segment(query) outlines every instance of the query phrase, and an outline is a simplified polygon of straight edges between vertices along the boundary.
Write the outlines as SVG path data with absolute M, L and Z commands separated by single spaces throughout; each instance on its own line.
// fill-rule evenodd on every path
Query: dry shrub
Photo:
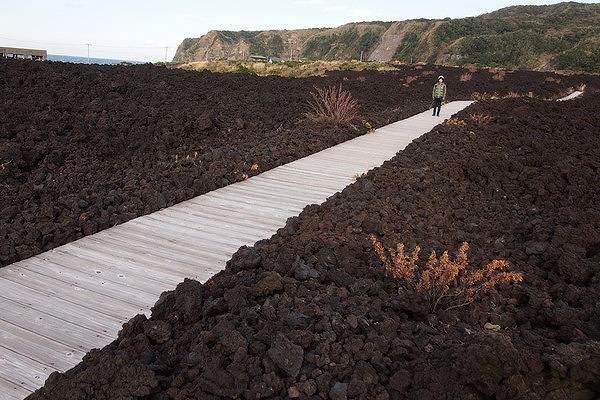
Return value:
M 435 75 L 436 73 L 435 71 L 431 70 L 427 70 L 422 72 L 422 76 L 426 76 Z
M 350 92 L 343 90 L 341 83 L 339 87 L 331 86 L 327 88 L 319 88 L 315 87 L 315 91 L 310 93 L 312 97 L 312 101 L 308 101 L 313 111 L 303 114 L 308 120 L 319 122 L 349 123 L 359 118 L 358 110 L 359 106 L 358 101 L 353 98 Z
M 478 92 L 473 92 L 471 96 L 473 100 L 478 101 L 488 100 L 492 98 L 492 95 L 486 92 L 482 93 Z
M 460 126 L 462 127 L 467 125 L 467 123 L 463 120 L 455 117 L 451 117 L 443 122 L 442 125 L 449 126 Z
M 417 76 L 407 76 L 406 79 L 406 84 L 409 84 L 419 79 L 419 77 Z
M 545 80 L 545 82 L 553 82 L 558 84 L 561 83 L 561 79 L 559 78 L 550 77 L 546 77 Z
M 510 92 L 503 97 L 505 98 L 517 98 L 522 97 L 519 93 L 512 91 Z
M 459 77 L 460 82 L 466 82 L 471 80 L 472 78 L 472 74 L 467 72 L 462 74 L 461 73 L 460 79 Z
M 479 124 L 481 124 L 489 122 L 491 120 L 491 116 L 483 114 L 481 114 L 473 113 L 469 115 L 469 118 L 473 121 Z
M 468 64 L 464 66 L 468 69 L 469 72 L 473 73 L 478 71 L 478 67 L 476 65 L 472 64 Z
M 501 70 L 500 70 L 492 76 L 492 79 L 498 81 L 504 81 L 506 73 L 505 71 Z
M 508 282 L 520 282 L 523 278 L 521 273 L 515 272 L 499 272 L 510 265 L 506 260 L 494 260 L 481 268 L 473 268 L 469 265 L 467 254 L 469 247 L 468 243 L 464 242 L 459 249 L 458 254 L 453 261 L 446 250 L 439 259 L 433 251 L 423 267 L 417 265 L 420 249 L 417 245 L 410 255 L 404 253 L 404 244 L 400 243 L 393 249 L 386 250 L 373 234 L 370 239 L 379 257 L 396 281 L 406 290 L 413 290 L 425 296 L 428 302 L 429 312 L 433 313 L 441 309 L 446 310 L 467 305 L 490 290 L 498 284 Z

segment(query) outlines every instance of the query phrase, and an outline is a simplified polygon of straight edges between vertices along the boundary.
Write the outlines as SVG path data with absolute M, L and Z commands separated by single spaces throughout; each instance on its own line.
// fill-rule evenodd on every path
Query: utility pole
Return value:
M 90 48 L 91 44 L 87 43 L 86 42 L 87 48 L 87 62 L 89 66 L 90 63 Z
M 165 65 L 167 62 L 168 46 L 165 46 Z

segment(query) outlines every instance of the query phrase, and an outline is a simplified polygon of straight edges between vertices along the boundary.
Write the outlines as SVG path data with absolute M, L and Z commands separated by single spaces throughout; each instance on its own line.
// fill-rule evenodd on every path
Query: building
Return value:
M 29 59 L 39 61 L 43 61 L 47 60 L 47 50 L 24 49 L 20 48 L 0 47 L 0 58 L 8 58 L 25 59 Z

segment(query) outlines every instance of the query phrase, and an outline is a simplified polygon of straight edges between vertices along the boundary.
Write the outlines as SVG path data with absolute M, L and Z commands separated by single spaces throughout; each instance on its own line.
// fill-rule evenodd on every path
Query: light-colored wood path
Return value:
M 42 385 L 51 372 L 67 370 L 76 365 L 90 349 L 103 347 L 115 338 L 122 324 L 138 313 L 149 315 L 149 310 L 163 291 L 172 289 L 186 277 L 203 282 L 222 269 L 235 251 L 242 245 L 251 245 L 274 234 L 288 218 L 297 215 L 308 204 L 319 204 L 354 181 L 356 177 L 391 158 L 409 143 L 470 103 L 462 101 L 443 105 L 441 117 L 433 117 L 429 111 L 381 128 L 372 134 L 365 135 L 251 178 L 84 238 L 0 269 L 0 400 L 21 399 Z

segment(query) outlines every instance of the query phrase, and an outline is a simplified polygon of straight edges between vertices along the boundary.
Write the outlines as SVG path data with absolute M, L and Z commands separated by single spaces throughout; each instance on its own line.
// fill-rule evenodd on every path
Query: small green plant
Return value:
M 358 109 L 359 111 L 359 103 L 352 97 L 351 93 L 343 89 L 341 83 L 339 87 L 332 86 L 325 88 L 321 88 L 315 87 L 315 91 L 310 93 L 312 100 L 308 102 L 313 111 L 303 114 L 308 119 L 317 122 L 350 123 L 359 118 Z
M 244 65 L 238 63 L 237 68 L 234 72 L 233 70 L 234 73 L 252 75 L 257 75 L 255 71 L 248 67 Z
M 417 245 L 410 255 L 404 253 L 404 244 L 400 243 L 393 249 L 385 250 L 383 246 L 373 234 L 370 239 L 378 256 L 400 286 L 399 290 L 408 288 L 426 296 L 430 313 L 434 313 L 441 309 L 446 310 L 464 306 L 471 303 L 478 297 L 486 293 L 499 283 L 510 282 L 520 282 L 523 278 L 521 273 L 511 271 L 507 272 L 498 271 L 509 266 L 508 262 L 504 260 L 495 260 L 481 268 L 473 268 L 469 266 L 467 254 L 469 247 L 467 242 L 462 243 L 455 260 L 451 260 L 446 250 L 439 259 L 435 252 L 432 252 L 425 266 L 421 268 L 417 263 L 420 249 Z

